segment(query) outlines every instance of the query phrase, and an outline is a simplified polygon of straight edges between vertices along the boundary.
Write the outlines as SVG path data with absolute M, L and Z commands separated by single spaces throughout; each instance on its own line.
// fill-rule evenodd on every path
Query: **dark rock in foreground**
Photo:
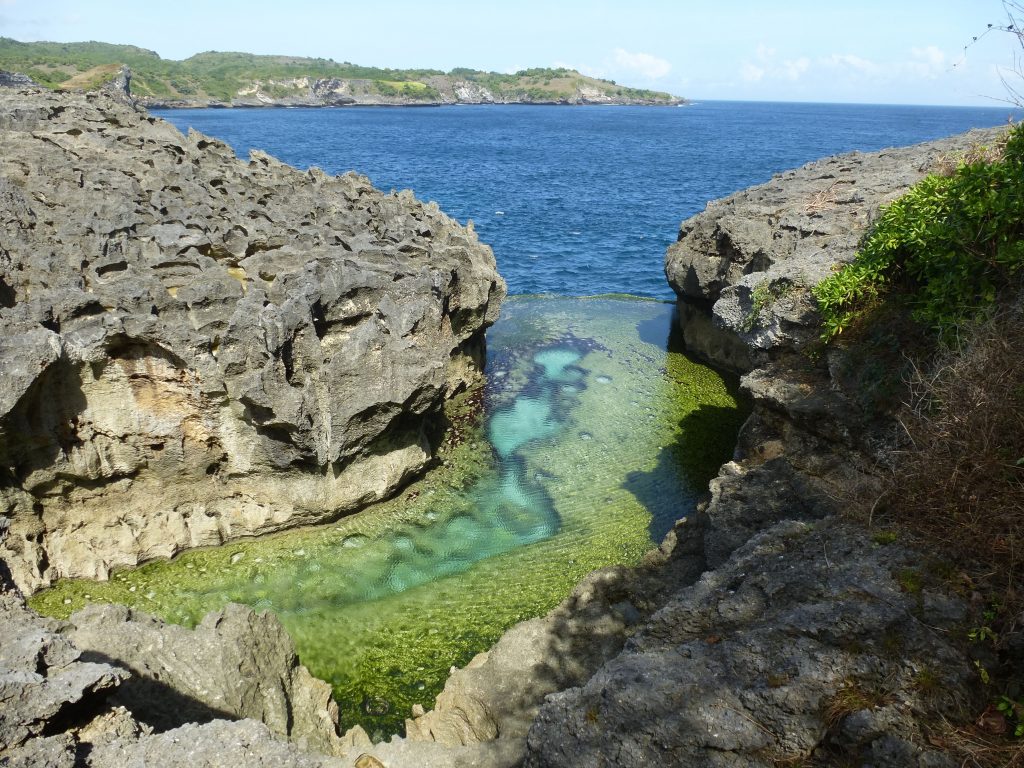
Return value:
M 339 738 L 336 731 L 337 715 L 327 684 L 315 680 L 296 660 L 293 646 L 274 617 L 234 606 L 219 614 L 212 614 L 196 633 L 112 607 L 97 607 L 77 615 L 71 625 L 37 616 L 15 592 L 0 596 L 0 765 L 94 768 L 123 768 L 127 766 L 203 766 L 316 768 L 347 765 L 338 758 L 347 753 L 356 758 L 370 741 L 358 730 Z M 197 712 L 212 702 L 216 707 L 216 717 L 196 717 Z M 176 721 L 173 727 L 151 714 L 159 707 Z M 88 649 L 94 641 L 100 650 Z
M 0 101 L 0 294 L 0 512 L 11 519 L 11 535 L 0 551 L 20 587 L 32 591 L 62 577 L 106 578 L 111 569 L 201 546 L 332 518 L 387 496 L 428 464 L 440 439 L 442 403 L 453 393 L 479 380 L 484 330 L 496 317 L 504 289 L 491 252 L 473 233 L 408 193 L 382 194 L 360 175 L 330 177 L 315 168 L 303 173 L 256 151 L 245 164 L 223 142 L 174 128 L 100 94 L 1 91 Z

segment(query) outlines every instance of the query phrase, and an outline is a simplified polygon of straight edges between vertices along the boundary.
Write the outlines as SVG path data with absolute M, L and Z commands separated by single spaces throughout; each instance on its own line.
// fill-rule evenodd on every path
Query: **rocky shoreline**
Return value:
M 445 400 L 480 381 L 485 328 L 495 319 L 505 290 L 491 252 L 468 230 L 407 192 L 383 195 L 357 174 L 330 177 L 317 169 L 302 173 L 256 151 L 245 164 L 221 141 L 178 130 L 101 94 L 76 95 L 0 90 L 0 134 L 6 150 L 0 161 L 0 288 L 4 377 L 0 391 L 0 512 L 10 519 L 10 535 L 0 551 L 20 589 L 34 591 L 62 577 L 106 578 L 111 569 L 208 545 L 330 519 L 387 497 L 429 465 L 443 435 Z
M 405 107 L 415 106 L 430 107 L 459 105 L 638 106 L 680 106 L 689 103 L 686 99 L 663 93 L 621 87 L 612 82 L 588 77 L 570 70 L 549 71 L 531 77 L 516 75 L 514 83 L 504 82 L 502 76 L 491 73 L 468 73 L 464 76 L 436 73 L 419 80 L 388 81 L 365 78 L 303 76 L 271 78 L 249 77 L 239 81 L 237 90 L 228 98 L 216 98 L 206 95 L 152 95 L 145 90 L 132 94 L 132 69 L 122 64 L 119 71 L 102 85 L 103 89 L 130 104 L 150 109 L 255 108 L 316 108 L 362 106 Z M 0 69 L 0 88 L 42 87 L 25 75 Z M 482 77 L 492 79 L 479 83 L 475 78 Z M 553 77 L 558 87 L 551 87 Z
M 665 262 L 690 350 L 742 375 L 755 404 L 732 460 L 711 484 L 711 497 L 635 569 L 609 568 L 593 573 L 552 613 L 511 628 L 493 648 L 453 674 L 431 712 L 412 712 L 405 737 L 373 745 L 359 729 L 340 736 L 326 687 L 297 664 L 290 642 L 272 616 L 234 608 L 211 615 L 192 633 L 119 608 L 86 608 L 64 625 L 29 612 L 9 579 L 0 605 L 6 630 L 0 638 L 0 757 L 11 765 L 174 765 L 415 767 L 452 766 L 828 765 L 840 756 L 876 766 L 956 766 L 935 735 L 934 724 L 974 706 L 976 670 L 952 631 L 966 616 L 966 605 L 920 578 L 921 556 L 842 518 L 844 507 L 880 486 L 878 465 L 890 427 L 859 403 L 857 374 L 841 349 L 813 361 L 805 354 L 820 333 L 809 289 L 838 263 L 848 262 L 878 206 L 900 194 L 945 156 L 994 137 L 990 130 L 904 149 L 827 158 L 720 201 L 684 224 Z M 121 391 L 104 379 L 108 314 L 116 315 L 116 329 L 155 327 L 134 308 L 152 306 L 188 328 L 188 360 L 217 386 L 190 385 L 201 394 L 237 386 L 226 373 L 251 369 L 219 362 L 195 328 L 217 327 L 223 345 L 231 326 L 222 309 L 255 294 L 275 305 L 264 250 L 231 261 L 231 229 L 197 243 L 182 219 L 174 261 L 128 310 L 119 287 L 111 310 L 104 305 L 109 275 L 134 275 L 141 256 L 130 255 L 147 225 L 73 232 L 80 243 L 100 232 L 113 243 L 107 259 L 85 264 L 67 302 L 55 302 L 50 284 L 68 292 L 70 269 L 54 259 L 14 283 L 16 244 L 29 237 L 19 222 L 32 221 L 53 253 L 64 230 L 98 218 L 79 208 L 29 217 L 51 201 L 20 150 L 3 156 L 4 270 L 0 316 L 35 364 L 13 369 L 20 388 L 0 416 L 0 435 L 9 450 L 17 403 L 57 363 L 90 375 L 106 394 L 183 388 L 159 359 L 120 354 L 130 385 Z M 88 158 L 91 144 L 135 153 L 149 142 L 214 200 L 266 187 L 267 176 L 377 204 L 371 213 L 357 205 L 347 250 L 383 252 L 387 269 L 403 263 L 405 241 L 430 255 L 430 274 L 440 239 L 455 264 L 440 285 L 411 283 L 433 297 L 423 316 L 447 329 L 431 362 L 440 370 L 416 414 L 436 413 L 437 399 L 474 378 L 474 347 L 500 299 L 501 287 L 485 248 L 429 207 L 380 195 L 355 176 L 331 180 L 278 167 L 257 152 L 247 168 L 224 158 L 225 147 L 197 134 L 175 139 L 170 128 L 92 97 L 22 95 L 0 112 L 5 137 Z M 53 473 L 49 486 L 6 481 L 9 528 L 2 555 L 18 585 L 32 590 L 59 573 L 50 562 L 53 538 L 67 527 L 43 491 L 86 486 L 86 504 L 124 477 L 84 475 L 70 457 L 110 431 L 95 428 L 65 446 L 43 443 L 34 473 Z M 259 347 L 260 381 L 279 384 L 285 368 L 304 371 L 296 332 L 288 355 L 269 343 Z M 273 225 L 317 233 L 333 217 L 312 204 L 317 214 L 298 229 L 284 209 L 257 230 L 271 238 Z M 308 288 L 287 292 L 301 297 L 295 328 L 317 330 L 316 302 Z M 157 688 L 177 697 L 176 719 L 147 709 Z M 375 318 L 383 325 L 400 316 L 377 285 Z M 37 497 L 56 525 L 31 528 Z M 270 432 L 291 458 L 306 447 Z M 412 219 L 430 229 L 390 241 Z M 67 179 L 82 189 L 96 181 L 85 169 Z M 59 406 L 61 392 L 51 389 L 32 403 Z M 243 269 L 249 288 L 242 292 L 228 269 Z M 58 181 L 70 172 L 65 163 L 45 167 Z M 199 267 L 181 275 L 182 250 Z M 289 436 L 306 434 L 298 419 L 286 423 Z M 171 442 L 187 447 L 191 438 L 183 432 Z M 152 171 L 128 164 L 142 180 Z M 110 498 L 89 511 L 103 515 Z M 44 112 L 32 103 L 52 98 Z

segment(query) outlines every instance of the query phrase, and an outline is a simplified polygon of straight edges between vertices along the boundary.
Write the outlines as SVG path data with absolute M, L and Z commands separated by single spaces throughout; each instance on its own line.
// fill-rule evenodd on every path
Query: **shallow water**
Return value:
M 303 663 L 334 686 L 345 728 L 359 721 L 377 738 L 398 731 L 414 702 L 430 707 L 452 665 L 461 665 L 489 646 L 513 623 L 549 611 L 589 570 L 615 563 L 634 564 L 682 516 L 686 515 L 720 463 L 729 456 L 742 415 L 731 388 L 715 373 L 668 349 L 672 306 L 640 300 L 521 297 L 508 300 L 488 339 L 488 374 L 483 425 L 447 456 L 445 465 L 396 499 L 330 525 L 185 554 L 174 560 L 116 574 L 109 583 L 65 582 L 33 598 L 33 606 L 53 615 L 66 615 L 90 601 L 123 601 L 187 626 L 231 600 L 274 611 L 293 635 Z

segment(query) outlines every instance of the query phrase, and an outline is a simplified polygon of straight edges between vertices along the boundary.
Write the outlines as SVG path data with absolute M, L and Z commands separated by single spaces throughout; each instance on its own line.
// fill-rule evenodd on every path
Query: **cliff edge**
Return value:
M 383 194 L 355 173 L 332 178 L 315 168 L 303 173 L 257 151 L 241 162 L 225 144 L 193 132 L 185 137 L 170 125 L 132 109 L 106 93 L 72 94 L 0 89 L 0 342 L 0 514 L 10 518 L 10 535 L 0 548 L 18 586 L 31 592 L 61 577 L 105 578 L 112 569 L 202 546 L 330 519 L 387 496 L 428 465 L 443 432 L 445 398 L 479 381 L 485 329 L 496 317 L 505 290 L 491 251 L 472 232 L 406 192 Z

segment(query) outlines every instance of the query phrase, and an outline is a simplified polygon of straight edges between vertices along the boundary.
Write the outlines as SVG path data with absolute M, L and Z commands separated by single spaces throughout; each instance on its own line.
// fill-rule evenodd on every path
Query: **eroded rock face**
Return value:
M 959 692 L 975 678 L 972 667 L 947 634 L 932 629 L 964 618 L 963 605 L 938 593 L 906 594 L 894 576 L 900 569 L 915 566 L 918 555 L 873 544 L 865 532 L 833 520 L 817 526 L 785 520 L 752 537 L 721 567 L 706 573 L 697 584 L 676 594 L 628 643 L 626 649 L 582 686 L 550 696 L 530 731 L 530 768 L 561 766 L 769 766 L 814 755 L 828 765 L 834 757 L 857 758 L 857 764 L 884 766 L 949 765 L 947 756 L 928 746 L 917 717 L 954 714 L 962 703 Z M 919 685 L 927 677 L 935 687 Z
M 707 210 L 682 223 L 676 243 L 669 247 L 665 264 L 667 279 L 679 297 L 683 330 L 689 349 L 721 367 L 742 372 L 761 364 L 777 352 L 800 347 L 817 336 L 816 307 L 808 291 L 841 264 L 852 261 L 859 242 L 881 206 L 896 198 L 934 169 L 939 159 L 978 144 L 990 144 L 1002 129 L 984 129 L 933 142 L 872 153 L 853 153 L 826 158 L 774 176 L 770 181 L 708 204 Z
M 95 605 L 80 612 L 68 623 L 41 617 L 26 606 L 23 597 L 0 572 L 0 753 L 0 765 L 13 767 L 120 768 L 127 765 L 209 766 L 305 768 L 352 765 L 370 741 L 358 727 L 340 737 L 337 732 L 337 712 L 327 684 L 312 677 L 298 662 L 292 642 L 274 616 L 234 605 L 208 616 L 194 632 L 121 607 Z M 0 517 L 0 540 L 7 534 Z
M 128 676 L 126 672 L 106 663 L 83 660 L 77 648 L 61 634 L 59 622 L 42 618 L 26 607 L 19 594 L 0 594 L 0 623 L 3 627 L 0 637 L 0 760 L 5 752 L 25 751 L 26 755 L 37 751 L 57 753 L 63 751 L 59 744 L 29 746 L 30 742 L 52 734 L 51 721 L 88 720 L 105 694 L 120 685 Z
M 111 698 L 112 703 L 124 706 L 138 720 L 160 733 L 190 723 L 202 723 L 218 719 L 253 719 L 262 722 L 276 735 L 291 741 L 304 750 L 327 754 L 343 754 L 347 746 L 338 734 L 338 711 L 328 684 L 313 677 L 299 662 L 291 639 L 273 613 L 258 614 L 235 603 L 206 616 L 194 630 L 167 624 L 143 613 L 120 606 L 96 604 L 71 616 L 66 636 L 84 655 L 116 666 L 131 674 Z
M 479 379 L 484 328 L 495 320 L 504 289 L 490 250 L 474 234 L 407 192 L 383 195 L 360 176 L 329 177 L 316 169 L 303 173 L 255 151 L 245 164 L 219 141 L 194 133 L 186 137 L 166 123 L 136 112 L 103 94 L 74 95 L 0 91 L 0 366 L 0 513 L 11 517 L 11 535 L 0 550 L 20 587 L 31 591 L 67 575 L 103 579 L 111 570 L 182 550 L 323 520 L 385 497 L 429 463 L 441 429 L 440 411 L 445 398 Z

